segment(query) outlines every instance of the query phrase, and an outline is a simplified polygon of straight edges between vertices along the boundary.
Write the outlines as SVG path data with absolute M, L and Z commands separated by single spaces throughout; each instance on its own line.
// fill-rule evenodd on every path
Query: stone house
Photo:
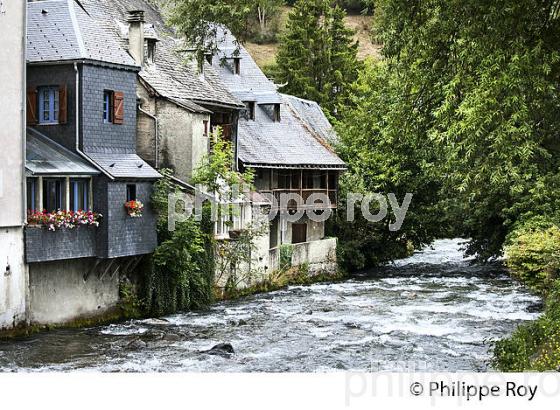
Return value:
M 278 93 L 278 86 L 267 78 L 251 56 L 226 29 L 221 29 L 218 35 L 218 49 L 213 61 L 214 67 L 230 92 L 244 103 L 246 107 L 239 120 L 238 137 L 238 169 L 254 169 L 256 176 L 255 185 L 258 192 L 265 195 L 281 207 L 281 196 L 293 194 L 302 199 L 301 203 L 290 200 L 285 209 L 280 209 L 270 224 L 268 245 L 269 253 L 267 271 L 278 269 L 280 247 L 287 244 L 293 250 L 292 265 L 309 264 L 311 271 L 336 270 L 336 238 L 325 238 L 325 222 L 314 220 L 308 216 L 312 213 L 319 215 L 337 208 L 338 182 L 340 174 L 346 169 L 346 165 L 335 153 L 330 144 L 336 137 L 331 125 L 317 103 Z M 313 201 L 316 193 L 328 197 L 328 201 Z M 301 213 L 301 217 L 295 220 L 289 216 Z
M 72 0 L 50 0 L 28 3 L 27 60 L 27 141 L 26 179 L 27 197 L 26 209 L 30 212 L 45 211 L 91 211 L 102 214 L 99 226 L 80 226 L 74 229 L 60 229 L 52 231 L 41 225 L 29 224 L 25 229 L 25 254 L 29 275 L 28 319 L 32 323 L 42 324 L 67 322 L 80 317 L 103 314 L 116 306 L 119 299 L 119 278 L 132 272 L 146 254 L 151 254 L 157 245 L 154 215 L 149 206 L 153 183 L 160 177 L 159 173 L 137 155 L 136 144 L 137 107 L 136 89 L 139 67 L 131 56 L 108 32 L 104 24 L 92 18 L 79 2 Z M 124 205 L 131 200 L 146 204 L 141 218 L 132 218 Z
M 206 63 L 200 67 L 189 58 L 189 52 L 176 37 L 174 32 L 166 26 L 161 13 L 147 0 L 114 0 L 109 3 L 101 0 L 82 0 L 82 4 L 89 13 L 98 20 L 111 22 L 109 29 L 114 36 L 142 68 L 138 75 L 137 94 L 139 105 L 137 135 L 137 147 L 139 155 L 155 168 L 170 168 L 181 182 L 190 184 L 193 173 L 209 150 L 209 136 L 214 127 L 221 126 L 224 136 L 236 144 L 238 115 L 245 106 L 226 89 L 210 64 Z
M 306 199 L 313 193 L 324 193 L 330 197 L 329 209 L 336 209 L 338 175 L 346 168 L 328 144 L 334 135 L 332 127 L 317 104 L 278 93 L 276 85 L 267 79 L 251 57 L 242 47 L 238 50 L 232 35 L 224 35 L 217 53 L 207 55 L 206 61 L 199 67 L 188 59 L 189 49 L 165 23 L 160 10 L 145 0 L 115 0 L 109 3 L 99 0 L 81 0 L 82 6 L 98 20 L 109 22 L 109 30 L 142 68 L 139 73 L 137 91 L 139 106 L 137 137 L 138 153 L 155 168 L 172 168 L 180 183 L 192 191 L 191 180 L 194 171 L 210 148 L 209 132 L 218 125 L 232 142 L 235 150 L 235 166 L 240 170 L 252 168 L 256 171 L 256 192 L 242 204 L 240 215 L 218 221 L 216 225 L 217 239 L 230 240 L 229 230 L 236 231 L 260 219 L 271 205 L 264 195 L 278 196 L 285 192 L 297 193 Z M 278 216 L 269 226 L 265 235 L 256 239 L 254 260 L 246 270 L 259 270 L 264 276 L 278 267 L 278 249 L 283 244 L 294 245 L 294 264 L 309 263 L 318 271 L 326 266 L 334 270 L 335 239 L 325 238 L 324 223 L 317 223 L 304 216 L 293 224 Z M 307 211 L 320 210 L 321 204 L 313 204 Z

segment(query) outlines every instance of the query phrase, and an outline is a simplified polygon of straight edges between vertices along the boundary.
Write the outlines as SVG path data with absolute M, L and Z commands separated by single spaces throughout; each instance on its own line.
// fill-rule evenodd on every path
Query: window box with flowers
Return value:
M 55 212 L 39 211 L 29 211 L 25 233 L 25 256 L 27 263 L 45 262 L 58 260 L 97 257 L 97 236 L 101 215 L 90 211 L 66 211 L 60 210 Z
M 91 211 L 83 211 L 79 210 L 75 212 L 71 211 L 59 210 L 55 212 L 49 212 L 45 211 L 29 211 L 28 213 L 27 222 L 28 226 L 43 227 L 47 227 L 49 231 L 53 231 L 64 229 L 74 229 L 81 226 L 91 226 L 98 227 L 102 215 Z
M 141 201 L 135 200 L 131 200 L 127 202 L 126 202 L 124 206 L 129 216 L 133 218 L 137 218 L 142 217 L 143 213 L 144 205 Z

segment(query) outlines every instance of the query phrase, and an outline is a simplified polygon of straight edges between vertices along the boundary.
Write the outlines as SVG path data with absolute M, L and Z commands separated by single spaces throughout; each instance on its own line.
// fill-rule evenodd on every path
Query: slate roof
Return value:
M 145 33 L 157 36 L 158 40 L 156 47 L 156 62 L 152 64 L 147 63 L 140 73 L 140 77 L 159 94 L 195 112 L 210 112 L 200 105 L 209 106 L 215 105 L 233 108 L 242 108 L 244 104 L 228 91 L 211 65 L 205 63 L 204 76 L 199 75 L 191 65 L 187 64 L 185 56 L 181 54 L 180 50 L 185 49 L 183 43 L 177 39 L 174 31 L 167 26 L 159 9 L 147 0 L 80 0 L 87 11 L 98 21 L 106 21 L 114 37 L 120 42 L 122 47 L 126 48 L 128 43 L 128 33 L 127 12 L 133 10 L 143 10 L 145 17 Z
M 69 150 L 58 144 L 34 129 L 28 128 L 26 138 L 26 170 L 29 175 L 63 175 L 90 176 L 100 174 L 100 171 L 93 167 L 85 160 Z
M 248 167 L 335 169 L 345 169 L 346 165 L 334 152 L 328 142 L 332 127 L 317 104 L 279 93 L 275 84 L 267 78 L 247 51 L 242 46 L 235 43 L 234 37 L 222 28 L 218 35 L 218 52 L 213 64 L 221 79 L 235 96 L 244 101 L 256 101 L 255 121 L 240 117 L 238 139 L 240 160 Z M 281 104 L 281 122 L 274 122 L 269 113 L 272 104 Z M 232 58 L 240 58 L 240 74 L 233 74 Z
M 136 154 L 118 154 L 96 153 L 87 153 L 87 156 L 93 160 L 99 167 L 114 178 L 141 179 L 148 179 L 152 180 L 161 178 L 160 174 L 150 166 Z
M 267 96 L 278 95 L 277 89 L 276 85 L 267 78 L 244 47 L 236 43 L 235 39 L 228 31 L 223 28 L 219 28 L 217 36 L 218 48 L 216 57 L 213 60 L 213 66 L 220 76 L 222 81 L 230 91 L 233 94 L 244 101 L 248 101 L 247 98 L 252 97 L 258 100 L 258 95 Z M 240 58 L 240 75 L 233 74 L 233 57 Z
M 27 44 L 27 62 L 32 63 L 84 60 L 96 61 L 136 67 L 135 61 L 121 46 L 110 33 L 105 22 L 93 19 L 80 5 L 76 0 L 48 0 L 28 3 Z
M 288 100 L 284 99 L 281 109 L 281 122 L 274 122 L 261 114 L 255 121 L 247 120 L 239 120 L 239 158 L 246 166 L 253 167 L 280 168 L 344 169 L 346 165 L 334 152 L 327 142 L 302 122 L 290 106 Z
M 283 97 L 287 102 L 298 117 L 301 120 L 306 123 L 308 127 L 318 134 L 322 138 L 331 144 L 336 144 L 338 141 L 338 137 L 332 125 L 317 102 L 304 99 L 293 96 L 282 94 Z

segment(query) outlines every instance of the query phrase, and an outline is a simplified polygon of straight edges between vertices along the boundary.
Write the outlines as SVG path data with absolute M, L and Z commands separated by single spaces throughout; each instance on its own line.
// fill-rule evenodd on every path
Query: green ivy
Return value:
M 148 314 L 158 316 L 174 313 L 183 310 L 203 308 L 212 302 L 213 295 L 214 268 L 213 247 L 213 228 L 208 207 L 204 209 L 202 221 L 198 222 L 193 217 L 183 222 L 177 223 L 175 231 L 171 232 L 167 229 L 168 195 L 180 189 L 171 181 L 171 173 L 168 169 L 161 172 L 164 177 L 155 185 L 152 203 L 158 214 L 158 237 L 160 243 L 151 258 L 149 266 L 144 275 L 144 291 L 145 309 Z

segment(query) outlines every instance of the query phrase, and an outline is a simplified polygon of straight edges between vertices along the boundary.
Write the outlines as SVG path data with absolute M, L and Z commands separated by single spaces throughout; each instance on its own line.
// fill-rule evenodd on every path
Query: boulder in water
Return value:
M 527 306 L 526 311 L 530 313 L 539 313 L 543 311 L 544 309 L 544 303 L 541 301 L 540 301 Z
M 163 336 L 163 340 L 169 342 L 176 342 L 181 340 L 181 336 L 178 334 L 172 333 L 168 333 Z
M 235 353 L 234 349 L 232 345 L 228 343 L 221 343 L 216 345 L 210 349 L 202 352 L 208 354 L 213 355 L 217 355 L 228 358 Z
M 142 322 L 149 325 L 169 325 L 170 322 L 166 319 L 158 318 L 150 318 L 152 319 L 147 319 Z
M 135 350 L 139 350 L 147 347 L 147 343 L 139 339 L 135 339 L 126 345 L 126 348 Z

